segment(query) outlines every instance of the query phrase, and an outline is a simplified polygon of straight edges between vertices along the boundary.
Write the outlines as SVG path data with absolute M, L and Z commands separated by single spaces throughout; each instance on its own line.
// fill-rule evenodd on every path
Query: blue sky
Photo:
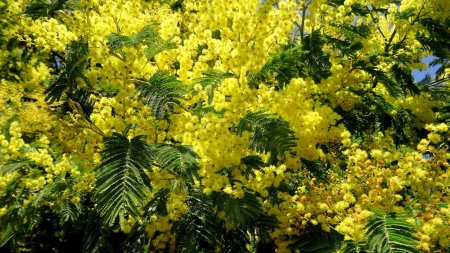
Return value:
M 421 80 L 428 74 L 433 77 L 436 71 L 440 66 L 439 65 L 437 66 L 431 67 L 427 69 L 423 70 L 416 70 L 412 71 L 412 75 L 413 75 L 415 81 L 419 81 Z M 427 64 L 428 64 L 436 57 L 432 56 L 427 56 L 429 57 L 424 57 L 421 61 Z

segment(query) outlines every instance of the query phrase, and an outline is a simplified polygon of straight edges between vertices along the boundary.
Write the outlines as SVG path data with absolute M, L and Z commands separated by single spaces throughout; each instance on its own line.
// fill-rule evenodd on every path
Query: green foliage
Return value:
M 153 59 L 157 54 L 166 50 L 175 49 L 176 47 L 175 43 L 174 43 L 157 38 L 153 38 L 153 39 L 148 41 L 147 46 L 147 47 L 144 52 L 148 60 L 149 60 Z
M 140 44 L 144 44 L 150 42 L 154 37 L 158 36 L 155 30 L 156 27 L 155 24 L 145 26 L 136 33 L 130 36 L 123 35 L 115 33 L 108 35 L 108 46 L 111 53 L 117 51 L 123 47 L 135 46 Z
M 160 38 L 156 31 L 156 24 L 152 24 L 150 25 L 144 26 L 141 30 L 136 33 L 129 36 L 124 35 L 116 33 L 113 33 L 108 36 L 108 46 L 111 54 L 118 56 L 120 59 L 124 59 L 123 51 L 122 53 L 121 50 L 124 47 L 128 47 L 140 45 L 146 45 L 147 47 L 144 52 L 146 56 L 149 60 L 153 59 L 157 54 L 163 51 L 176 48 L 175 44 L 169 41 L 166 41 Z
M 142 136 L 135 137 L 130 140 L 125 136 L 114 133 L 112 137 L 106 138 L 104 142 L 105 148 L 102 152 L 102 162 L 96 170 L 97 178 L 96 187 L 96 191 L 98 202 L 98 208 L 101 215 L 110 226 L 113 226 L 118 218 L 126 213 L 138 219 L 140 218 L 139 208 L 142 204 L 142 200 L 151 189 L 150 181 L 144 170 L 150 168 L 152 161 L 153 153 L 150 147 L 146 142 L 142 140 Z
M 293 243 L 290 244 L 290 249 L 294 251 L 295 250 L 300 250 L 301 252 L 314 253 L 328 253 L 335 252 L 341 248 L 341 244 L 343 240 L 343 236 L 337 232 L 333 230 L 329 232 L 323 231 L 320 227 L 309 225 L 305 230 L 306 232 L 304 234 L 293 237 Z M 320 240 L 317 239 L 320 238 Z
M 64 200 L 60 208 L 59 212 L 61 216 L 60 219 L 60 223 L 63 224 L 67 223 L 69 221 L 73 222 L 77 221 L 82 212 L 82 210 L 80 205 L 71 203 L 70 200 Z
M 264 167 L 266 167 L 270 165 L 266 163 L 265 163 L 260 156 L 255 155 L 251 155 L 249 156 L 248 156 L 241 158 L 241 164 L 245 165 L 246 169 L 242 172 L 244 172 L 244 175 L 248 176 L 250 175 L 255 176 L 254 170 L 260 170 Z
M 128 253 L 145 253 L 150 252 L 149 247 L 149 241 L 150 239 L 148 234 L 143 225 L 135 225 L 132 230 L 129 234 L 123 246 L 123 252 Z
M 83 89 L 78 89 L 71 93 L 72 94 L 67 94 L 67 100 L 61 105 L 55 107 L 58 111 L 64 114 L 71 111 L 78 113 L 83 116 L 86 120 L 90 122 L 90 116 L 94 109 L 95 103 L 90 97 L 90 93 Z
M 197 172 L 198 168 L 197 161 L 198 157 L 196 153 L 192 150 L 190 146 L 179 146 L 167 144 L 163 144 L 158 146 L 155 150 L 155 162 L 157 162 L 161 168 L 170 170 L 174 172 L 179 176 L 188 182 L 193 182 L 194 177 L 197 176 Z
M 259 83 L 263 83 L 266 85 L 275 87 L 275 89 L 281 89 L 288 84 L 292 78 L 303 77 L 301 78 L 311 77 L 315 82 L 319 82 L 330 75 L 329 69 L 331 65 L 328 59 L 329 57 L 322 49 L 326 41 L 324 37 L 319 30 L 318 30 L 302 38 L 300 45 L 294 44 L 272 57 L 257 73 L 250 74 L 249 86 L 253 88 L 257 88 Z
M 294 132 L 289 127 L 289 123 L 274 115 L 266 113 L 262 111 L 256 112 L 249 112 L 241 119 L 236 128 L 237 135 L 241 135 L 245 131 L 252 132 L 253 134 L 250 141 L 250 147 L 257 150 L 259 152 L 270 152 L 272 162 L 276 161 L 278 155 L 282 155 L 296 145 L 296 140 Z
M 329 61 L 329 55 L 323 51 L 323 47 L 326 43 L 326 39 L 320 30 L 316 30 L 302 38 L 301 44 L 303 52 L 300 60 L 304 63 L 304 67 L 302 71 L 306 75 L 303 77 L 311 77 L 316 83 L 320 83 L 321 80 L 325 79 L 331 75 L 330 70 L 331 64 Z
M 345 253 L 356 253 L 369 252 L 367 248 L 367 245 L 364 243 L 352 241 L 344 241 L 343 243 L 343 247 L 342 252 Z
M 214 91 L 219 87 L 224 80 L 224 79 L 229 78 L 234 76 L 233 74 L 226 72 L 222 72 L 212 69 L 210 69 L 203 73 L 203 77 L 197 78 L 194 82 L 201 84 L 203 88 L 204 89 L 208 89 L 208 102 L 210 105 L 213 100 L 214 95 Z
M 162 119 L 172 110 L 174 106 L 181 106 L 181 102 L 184 98 L 184 95 L 187 91 L 185 87 L 181 81 L 177 80 L 177 78 L 165 72 L 157 72 L 146 82 L 140 86 L 138 88 L 139 95 L 144 99 L 146 104 L 151 108 L 152 112 L 157 119 Z
M 348 253 L 371 252 L 376 253 L 399 252 L 407 252 L 414 253 L 419 252 L 416 247 L 419 243 L 419 238 L 416 237 L 416 227 L 413 225 L 405 221 L 410 216 L 405 213 L 399 213 L 391 212 L 386 214 L 379 211 L 374 211 L 374 215 L 369 219 L 366 225 L 365 238 L 368 240 L 359 242 L 351 241 L 346 241 L 342 243 L 342 252 Z
M 348 112 L 344 111 L 338 111 L 342 117 L 341 122 L 344 123 L 348 130 L 354 135 L 359 138 L 370 138 L 369 133 L 375 133 L 379 131 L 385 131 L 391 128 L 395 130 L 395 134 L 393 134 L 394 141 L 398 144 L 405 143 L 409 140 L 405 133 L 406 128 L 413 119 L 411 113 L 404 109 L 395 106 L 389 103 L 381 96 L 375 93 L 360 91 L 351 91 L 361 97 L 361 102 L 356 104 L 352 111 Z
M 450 18 L 447 18 L 444 22 L 432 19 L 433 18 L 424 18 L 419 20 L 419 22 L 422 26 L 426 28 L 427 33 L 420 33 L 416 34 L 416 38 L 420 41 L 425 48 L 432 51 L 434 55 L 439 58 L 450 59 L 450 31 L 447 29 L 450 25 Z
M 108 239 L 110 231 L 102 222 L 101 217 L 96 213 L 92 213 L 89 217 L 86 225 L 86 229 L 84 231 L 82 253 L 95 253 L 112 252 L 112 249 Z
M 223 245 L 223 252 L 249 252 L 245 245 L 252 245 L 254 249 L 262 245 L 263 239 L 268 238 L 268 232 L 277 226 L 277 219 L 264 213 L 261 206 L 257 201 L 255 195 L 247 193 L 242 199 L 237 199 L 223 193 L 215 192 L 211 196 L 207 196 L 196 190 L 191 190 L 187 202 L 189 209 L 188 214 L 174 224 L 173 228 L 176 238 L 175 252 L 211 252 L 217 245 Z M 216 215 L 217 209 L 225 213 L 225 219 L 229 222 L 236 224 L 237 228 L 227 230 L 223 221 Z
M 264 216 L 264 213 L 255 195 L 248 193 L 245 194 L 243 198 L 235 198 L 228 195 L 224 193 L 214 193 L 213 197 L 215 205 L 224 211 L 226 218 L 236 224 L 241 228 L 245 228 L 254 225 L 258 218 Z
M 208 199 L 204 195 L 199 192 L 192 192 L 188 198 L 187 201 L 189 208 L 188 214 L 174 224 L 173 229 L 176 236 L 175 248 L 175 252 L 187 252 L 191 253 L 202 252 L 209 252 L 213 251 L 218 242 L 223 241 L 222 234 L 223 236 L 223 223 L 211 208 Z
M 4 247 L 8 242 L 9 241 L 14 237 L 14 232 L 11 225 L 9 225 L 2 231 L 2 235 L 0 237 L 0 247 Z
M 405 220 L 408 216 L 402 213 L 390 213 L 386 214 L 375 212 L 375 215 L 368 221 L 366 234 L 368 239 L 367 243 L 369 251 L 382 253 L 393 252 L 419 252 L 416 248 L 420 240 L 415 235 L 416 228 Z
M 160 190 L 154 194 L 154 196 L 150 202 L 143 208 L 144 210 L 145 216 L 149 217 L 154 214 L 156 214 L 164 216 L 168 215 L 168 213 L 166 205 L 167 201 L 167 197 L 169 193 L 169 189 L 162 189 Z
M 83 80 L 87 83 L 89 83 L 88 79 L 83 76 L 83 71 L 87 68 L 88 64 L 88 57 L 89 51 L 88 44 L 84 42 L 80 41 L 74 41 L 67 47 L 66 58 L 63 63 L 62 70 L 60 74 L 58 79 L 48 87 L 45 91 L 46 96 L 45 100 L 51 103 L 61 100 L 62 97 L 65 91 L 70 94 L 76 89 L 77 85 L 77 78 L 81 78 Z
M 55 13 L 58 11 L 70 8 L 70 3 L 74 1 L 72 0 L 59 0 L 49 1 L 51 2 L 44 0 L 37 0 L 32 2 L 27 5 L 24 13 L 34 19 L 37 19 L 43 17 L 55 17 Z
M 328 169 L 328 164 L 320 160 L 318 160 L 310 161 L 305 159 L 301 159 L 302 164 L 302 168 L 308 170 L 311 175 L 319 180 L 326 182 L 327 180 Z
M 261 69 L 261 70 L 251 75 L 249 83 L 250 87 L 257 87 L 259 83 L 263 83 L 267 85 L 273 86 L 278 89 L 280 89 L 287 85 L 292 78 L 300 77 L 300 71 L 299 71 L 302 66 L 301 59 L 301 47 L 297 46 L 286 50 L 279 53 L 271 58 Z M 271 77 L 275 79 L 275 81 L 271 81 Z
M 227 242 L 222 252 L 227 253 L 244 253 L 249 252 L 247 248 L 246 249 L 246 245 L 250 244 L 250 241 L 247 234 L 245 230 L 239 229 L 235 229 L 228 231 L 228 232 L 225 237 Z

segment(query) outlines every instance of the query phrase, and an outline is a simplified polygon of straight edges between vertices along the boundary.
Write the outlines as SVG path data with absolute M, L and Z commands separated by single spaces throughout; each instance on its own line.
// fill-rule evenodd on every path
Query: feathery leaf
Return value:
M 192 150 L 190 146 L 184 146 L 186 145 L 178 146 L 166 144 L 158 146 L 155 150 L 155 161 L 164 169 L 170 169 L 176 173 L 184 179 L 192 182 L 195 175 L 196 177 L 198 168 L 197 161 L 198 157 L 196 153 Z
M 375 212 L 375 215 L 371 218 L 369 220 L 366 227 L 367 228 L 366 235 L 368 239 L 367 243 L 370 251 L 382 253 L 393 252 L 408 252 L 412 253 L 419 252 L 416 248 L 420 240 L 415 235 L 416 230 L 413 225 L 405 221 L 406 215 L 402 213 L 392 213 L 384 214 L 379 212 Z
M 175 252 L 188 252 L 192 253 L 201 252 L 213 252 L 218 242 L 223 241 L 224 226 L 223 223 L 211 207 L 207 197 L 203 195 L 200 191 L 191 192 L 191 193 L 187 200 L 187 203 L 189 207 L 189 212 L 180 220 L 175 223 L 172 228 L 176 236 L 175 247 Z
M 175 77 L 165 72 L 157 72 L 150 78 L 148 82 L 139 86 L 138 91 L 140 96 L 144 99 L 146 104 L 151 108 L 152 112 L 157 119 L 162 119 L 166 116 L 168 112 L 172 110 L 173 106 L 181 106 L 181 102 L 184 98 L 184 94 L 186 93 L 186 89 L 182 82 Z
M 114 33 L 108 35 L 108 45 L 110 53 L 116 54 L 121 48 L 126 47 L 141 45 L 146 45 L 147 47 L 144 52 L 148 60 L 152 59 L 159 53 L 163 51 L 176 48 L 176 45 L 172 42 L 161 39 L 156 31 L 156 24 L 149 24 L 151 25 L 144 26 L 141 30 L 134 34 L 130 36 Z
M 166 41 L 158 38 L 154 38 L 154 39 L 148 41 L 147 46 L 147 47 L 144 52 L 148 60 L 150 60 L 154 58 L 157 54 L 166 50 L 174 49 L 177 48 L 175 43 L 169 42 L 171 41 Z
M 56 12 L 60 10 L 67 9 L 69 6 L 70 0 L 55 0 L 48 3 L 48 1 L 44 0 L 38 0 L 28 4 L 25 9 L 24 14 L 28 15 L 29 16 L 33 19 L 37 19 L 43 17 L 54 17 Z
M 62 224 L 62 225 L 66 223 L 70 220 L 70 221 L 75 222 L 78 218 L 80 215 L 82 210 L 80 205 L 71 203 L 69 200 L 65 200 L 60 207 L 59 213 L 60 215 L 60 224 Z
M 241 136 L 244 131 L 252 132 L 253 134 L 250 143 L 250 147 L 257 150 L 258 152 L 271 153 L 271 161 L 275 161 L 278 155 L 282 155 L 284 152 L 289 150 L 296 145 L 296 140 L 294 132 L 289 127 L 288 122 L 274 115 L 261 111 L 256 112 L 249 112 L 241 119 L 237 126 L 237 134 Z
M 150 168 L 153 157 L 153 154 L 149 145 L 145 141 L 141 140 L 142 136 L 137 136 L 130 140 L 126 136 L 115 133 L 104 141 L 105 149 L 101 152 L 102 158 L 102 162 L 96 170 L 97 175 L 96 190 L 100 214 L 110 226 L 114 225 L 117 218 L 126 212 L 131 215 L 136 219 L 140 218 L 139 209 L 143 200 L 151 188 L 149 179 L 143 170 Z
M 83 72 L 88 65 L 88 61 L 87 57 L 89 52 L 88 44 L 83 42 L 75 41 L 68 45 L 67 52 L 67 56 L 63 64 L 62 72 L 57 80 L 53 83 L 44 91 L 45 96 L 45 101 L 52 103 L 60 100 L 64 92 L 68 91 L 70 94 L 77 86 L 76 82 L 77 78 L 82 78 L 85 82 L 87 79 L 83 76 Z
M 227 78 L 233 77 L 233 74 L 227 72 L 223 72 L 212 69 L 210 69 L 205 72 L 203 72 L 203 77 L 202 77 L 195 79 L 195 83 L 198 83 L 202 85 L 203 89 L 208 89 L 208 102 L 210 105 L 213 99 L 215 90 L 220 86 L 223 81 Z
M 140 30 L 136 33 L 130 36 L 123 35 L 115 33 L 108 35 L 108 45 L 110 52 L 114 52 L 122 48 L 122 47 L 135 46 L 140 44 L 144 44 L 158 36 L 155 30 L 156 26 L 154 23 L 149 25 L 145 26 Z
M 333 230 L 329 232 L 323 231 L 320 227 L 312 226 L 311 225 L 305 229 L 305 233 L 301 235 L 295 237 L 294 242 L 289 246 L 293 250 L 300 250 L 301 252 L 318 253 L 327 253 L 336 252 L 341 246 L 343 240 L 343 236 Z M 317 239 L 320 238 L 320 240 Z

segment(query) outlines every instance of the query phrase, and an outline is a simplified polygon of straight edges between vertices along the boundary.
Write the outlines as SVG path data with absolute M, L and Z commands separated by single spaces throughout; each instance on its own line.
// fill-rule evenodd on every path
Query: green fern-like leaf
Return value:
M 149 243 L 150 239 L 149 235 L 145 229 L 145 227 L 139 224 L 136 224 L 132 229 L 122 247 L 124 253 L 145 253 L 150 252 L 149 247 Z
M 364 242 L 346 241 L 342 243 L 343 247 L 341 250 L 344 253 L 361 253 L 370 252 L 367 247 L 367 246 Z
M 70 180 L 57 180 L 50 184 L 45 185 L 42 191 L 38 194 L 36 198 L 33 202 L 33 206 L 35 207 L 39 207 L 41 205 L 44 200 L 48 200 L 53 194 L 60 194 L 66 189 L 70 187 L 70 185 L 73 181 L 69 179 Z
M 144 52 L 148 60 L 150 60 L 154 58 L 158 53 L 168 50 L 177 48 L 175 44 L 169 41 L 167 41 L 163 40 L 158 37 L 148 41 L 147 43 L 147 47 Z
M 4 247 L 7 243 L 13 239 L 15 235 L 14 230 L 12 225 L 8 225 L 2 232 L 0 238 L 0 248 Z
M 92 114 L 95 104 L 95 102 L 90 98 L 90 94 L 87 90 L 83 89 L 78 89 L 73 92 L 67 95 L 67 101 L 60 105 L 53 107 L 56 108 L 58 113 L 64 114 L 68 112 L 74 111 L 81 114 L 86 120 L 90 122 L 90 115 Z
M 196 115 L 200 118 L 203 118 L 206 114 L 211 113 L 215 114 L 216 115 L 221 118 L 222 118 L 224 113 L 226 110 L 224 109 L 220 111 L 216 111 L 214 108 L 214 106 L 208 105 L 201 99 L 194 108 L 191 109 L 191 112 Z
M 326 182 L 328 179 L 327 173 L 328 169 L 327 164 L 320 160 L 318 160 L 310 161 L 305 159 L 301 159 L 302 163 L 302 167 L 310 172 L 312 176 L 322 181 Z
M 314 226 L 308 226 L 302 235 L 295 236 L 292 244 L 290 244 L 290 248 L 294 251 L 295 250 L 300 250 L 301 252 L 318 253 L 327 253 L 336 252 L 341 246 L 343 240 L 343 236 L 333 230 L 329 232 L 323 231 L 320 227 Z
M 28 165 L 28 162 L 27 161 L 23 161 L 19 162 L 16 162 L 1 166 L 0 173 L 3 174 L 4 174 L 18 170 Z
M 126 47 L 141 45 L 146 45 L 147 47 L 144 52 L 148 60 L 152 59 L 159 53 L 163 51 L 176 48 L 176 45 L 172 42 L 161 39 L 156 31 L 156 24 L 151 24 L 144 27 L 139 31 L 131 36 L 127 36 L 122 34 L 113 33 L 108 36 L 108 44 L 109 50 L 112 54 L 117 55 L 121 48 Z
M 223 241 L 224 227 L 223 223 L 211 207 L 211 203 L 209 202 L 207 197 L 202 194 L 201 191 L 192 191 L 187 199 L 187 203 L 189 207 L 188 213 L 180 220 L 175 223 L 172 228 L 176 236 L 175 247 L 175 252 L 187 252 L 191 253 L 202 252 L 212 252 L 219 242 Z
M 102 222 L 101 217 L 96 213 L 91 213 L 87 222 L 86 227 L 84 231 L 82 253 L 94 253 L 113 252 L 110 244 L 108 238 L 110 231 Z
M 258 221 L 267 221 L 269 220 L 264 220 L 265 214 L 262 208 L 255 195 L 246 192 L 243 198 L 235 198 L 231 196 L 224 193 L 217 192 L 213 194 L 213 200 L 216 206 L 221 210 L 223 210 L 227 218 L 236 224 L 241 228 L 255 226 Z M 276 221 L 272 221 L 264 225 L 267 225 L 272 222 L 275 223 L 269 226 L 276 225 Z
M 82 210 L 80 205 L 71 203 L 69 200 L 65 200 L 60 207 L 59 213 L 60 215 L 60 224 L 64 224 L 68 222 L 69 221 L 73 222 L 77 221 L 77 220 L 80 215 Z
M 396 82 L 389 77 L 386 73 L 373 67 L 365 67 L 362 69 L 374 77 L 374 82 L 378 81 L 382 83 L 392 97 L 397 98 L 401 97 L 405 95 L 404 89 Z
M 122 47 L 135 46 L 137 45 L 146 43 L 146 42 L 151 40 L 158 36 L 156 31 L 155 28 L 156 28 L 155 24 L 151 24 L 146 26 L 145 26 L 140 30 L 136 33 L 130 36 L 123 35 L 115 33 L 108 35 L 108 45 L 110 52 L 114 52 L 122 48 Z
M 69 0 L 59 0 L 51 1 L 49 4 L 49 1 L 43 0 L 38 0 L 28 4 L 25 9 L 25 14 L 33 19 L 37 19 L 43 17 L 53 17 L 55 16 L 55 12 L 59 10 L 66 9 L 69 7 L 68 3 L 72 2 Z
M 304 65 L 301 61 L 301 57 L 302 51 L 301 47 L 294 47 L 279 53 L 271 58 L 261 69 L 261 70 L 251 75 L 249 83 L 250 87 L 254 88 L 258 86 L 258 83 L 265 83 L 266 85 L 273 86 L 278 89 L 283 87 L 289 83 L 292 78 L 301 77 L 301 69 Z M 272 77 L 277 81 L 275 84 L 271 84 L 270 81 Z
M 262 111 L 256 112 L 249 112 L 242 118 L 237 126 L 237 134 L 241 136 L 244 131 L 248 131 L 253 133 L 250 143 L 250 147 L 257 150 L 259 152 L 271 152 L 271 161 L 275 161 L 277 159 L 277 155 L 282 154 L 296 145 L 296 140 L 294 132 L 289 127 L 288 122 L 280 118 Z
M 418 33 L 415 38 L 420 42 L 425 49 L 432 51 L 435 56 L 439 58 L 450 59 L 450 31 L 447 29 L 450 25 L 450 18 L 448 18 L 444 21 L 434 19 L 429 17 L 418 20 L 420 24 L 426 29 L 426 33 Z
M 397 107 L 389 103 L 380 95 L 373 93 L 361 91 L 353 91 L 352 92 L 361 97 L 361 103 L 356 104 L 351 112 L 337 110 L 342 117 L 342 121 L 353 135 L 362 138 L 367 138 L 367 133 L 373 133 L 379 131 L 385 131 L 391 128 L 395 129 L 395 134 L 393 135 L 395 143 L 398 144 L 404 143 L 409 140 L 405 132 L 408 125 L 413 120 L 411 113 L 401 107 Z M 392 110 L 398 111 L 396 115 L 391 115 Z
M 223 81 L 227 78 L 233 77 L 233 74 L 227 72 L 223 72 L 212 69 L 210 69 L 203 73 L 203 77 L 197 78 L 194 82 L 201 84 L 203 88 L 204 89 L 208 89 L 208 102 L 210 105 L 213 99 L 215 90 L 220 86 Z
M 139 209 L 143 200 L 151 188 L 150 180 L 143 170 L 150 167 L 153 155 L 149 145 L 143 140 L 141 135 L 129 140 L 126 136 L 115 133 L 104 141 L 105 148 L 102 152 L 102 162 L 96 170 L 97 175 L 96 190 L 98 202 L 98 207 L 101 215 L 109 225 L 113 225 L 118 217 L 122 215 L 126 212 L 136 218 L 140 218 Z
M 196 177 L 198 168 L 197 161 L 198 157 L 196 153 L 192 150 L 190 146 L 178 146 L 174 145 L 164 144 L 155 149 L 155 161 L 164 169 L 169 169 L 173 171 L 179 175 L 184 179 L 192 182 L 195 175 Z
M 246 177 L 250 176 L 248 175 L 256 176 L 255 172 L 253 171 L 258 170 L 260 171 L 263 167 L 267 167 L 270 165 L 266 163 L 265 163 L 260 156 L 255 155 L 251 155 L 249 156 L 248 156 L 241 158 L 241 164 L 245 165 L 246 168 L 245 169 L 243 172 Z
M 332 64 L 329 61 L 329 55 L 323 51 L 323 47 L 326 41 L 324 36 L 321 30 L 316 30 L 311 33 L 305 36 L 302 40 L 301 46 L 303 51 L 301 60 L 304 66 L 302 71 L 306 76 L 310 77 L 317 83 L 331 75 L 330 69 Z
M 315 82 L 319 82 L 330 75 L 330 70 L 331 65 L 329 61 L 329 56 L 321 49 L 325 43 L 325 39 L 320 30 L 316 30 L 302 38 L 301 44 L 294 44 L 289 46 L 284 50 L 272 57 L 257 73 L 250 74 L 249 86 L 253 88 L 257 88 L 259 83 L 263 83 L 266 85 L 275 87 L 275 89 L 281 89 L 288 84 L 292 78 L 303 77 L 301 78 L 311 77 Z
M 83 42 L 75 41 L 68 46 L 67 51 L 67 56 L 65 62 L 64 60 L 62 71 L 58 79 L 47 88 L 44 92 L 45 96 L 46 94 L 45 100 L 51 103 L 55 102 L 60 100 L 62 96 L 66 91 L 70 94 L 75 90 L 77 86 L 76 81 L 77 78 L 81 78 L 87 82 L 89 81 L 83 76 L 83 72 L 88 65 L 88 55 L 89 51 L 88 44 Z
M 144 207 L 145 215 L 146 217 L 150 217 L 152 215 L 156 214 L 161 216 L 165 216 L 168 215 L 167 206 L 166 208 L 167 201 L 167 197 L 169 193 L 169 189 L 161 189 L 161 190 L 154 194 L 154 195 L 151 201 Z
M 251 243 L 250 242 L 250 241 L 247 234 L 245 230 L 239 229 L 235 229 L 228 231 L 228 232 L 225 239 L 225 246 L 222 252 L 225 253 L 245 253 L 249 252 L 249 251 L 246 246 Z
M 415 235 L 416 230 L 413 225 L 405 221 L 406 215 L 402 213 L 390 213 L 386 214 L 375 212 L 375 215 L 368 221 L 366 235 L 368 239 L 368 247 L 370 251 L 382 253 L 393 252 L 408 252 L 412 253 L 419 252 L 416 248 L 420 240 Z
M 157 119 L 162 119 L 166 116 L 168 112 L 172 110 L 174 106 L 181 106 L 181 100 L 183 100 L 186 92 L 186 88 L 181 81 L 177 80 L 177 78 L 165 72 L 156 72 L 149 80 L 149 81 L 141 85 L 138 89 L 139 95 L 144 99 L 146 104 L 151 108 L 152 112 Z

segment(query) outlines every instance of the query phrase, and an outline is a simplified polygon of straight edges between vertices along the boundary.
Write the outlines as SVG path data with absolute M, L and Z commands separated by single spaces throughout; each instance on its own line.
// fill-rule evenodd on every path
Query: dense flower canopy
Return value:
M 236 0 L 230 1 L 208 0 L 0 0 L 0 250 L 12 252 L 322 252 L 445 252 L 450 250 L 450 92 L 450 0 Z M 421 61 L 426 56 L 434 56 L 431 65 L 439 67 L 435 75 L 415 82 L 410 71 L 429 67 Z

